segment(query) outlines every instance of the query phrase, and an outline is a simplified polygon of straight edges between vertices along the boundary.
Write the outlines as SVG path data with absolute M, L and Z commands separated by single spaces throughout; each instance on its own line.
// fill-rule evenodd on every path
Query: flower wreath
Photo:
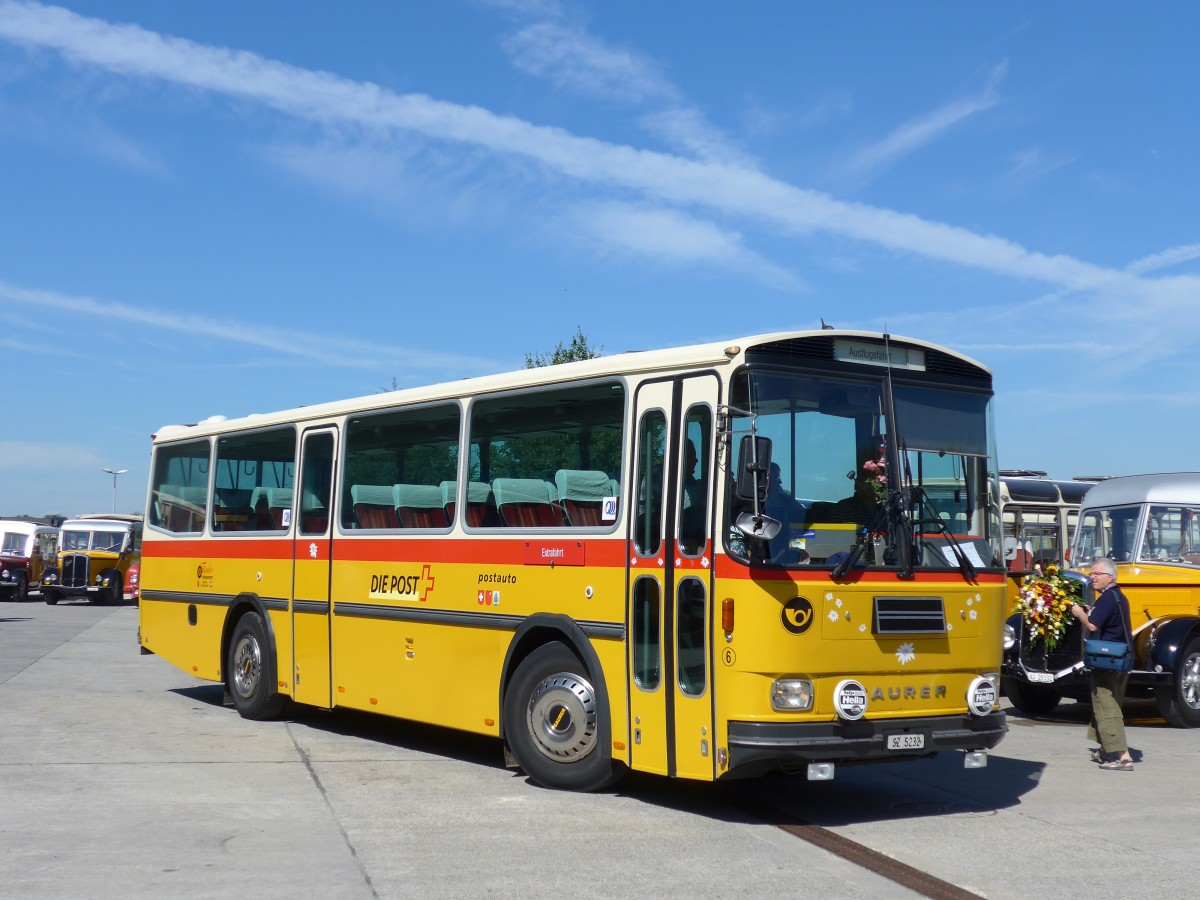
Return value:
M 1076 580 L 1063 577 L 1055 565 L 1049 565 L 1044 568 L 1039 564 L 1022 580 L 1017 607 L 1032 643 L 1043 640 L 1048 651 L 1053 650 L 1064 635 L 1072 617 L 1071 605 L 1082 601 L 1082 585 Z

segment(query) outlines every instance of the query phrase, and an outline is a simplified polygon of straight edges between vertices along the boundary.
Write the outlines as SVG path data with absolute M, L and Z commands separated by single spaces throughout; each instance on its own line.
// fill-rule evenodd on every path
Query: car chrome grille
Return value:
M 89 556 L 82 554 L 71 554 L 63 556 L 60 584 L 65 587 L 86 587 L 88 583 Z

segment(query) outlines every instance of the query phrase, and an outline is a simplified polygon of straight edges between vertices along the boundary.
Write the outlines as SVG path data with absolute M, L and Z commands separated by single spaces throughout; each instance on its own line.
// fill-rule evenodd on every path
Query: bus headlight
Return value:
M 777 679 L 772 683 L 771 698 L 771 704 L 773 709 L 786 712 L 807 710 L 812 707 L 813 699 L 812 681 L 800 679 Z
M 1005 651 L 1012 649 L 1015 645 L 1016 641 L 1016 632 L 1011 624 L 1005 623 L 1003 634 L 1003 647 Z

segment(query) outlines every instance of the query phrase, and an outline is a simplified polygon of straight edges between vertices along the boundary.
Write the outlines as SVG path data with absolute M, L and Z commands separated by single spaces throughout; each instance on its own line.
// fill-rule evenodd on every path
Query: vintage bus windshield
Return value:
M 745 559 L 788 565 L 837 565 L 858 540 L 863 528 L 880 537 L 866 558 L 873 565 L 898 565 L 894 535 L 888 540 L 883 535 L 897 526 L 883 514 L 889 491 L 902 491 L 908 516 L 902 527 L 912 531 L 912 565 L 919 567 L 960 567 L 961 560 L 953 544 L 973 566 L 993 567 L 1001 564 L 1000 528 L 995 469 L 988 441 L 988 395 L 899 383 L 892 388 L 894 441 L 890 440 L 884 379 L 850 379 L 768 369 L 749 369 L 735 377 L 731 399 L 734 432 L 750 430 L 748 411 L 753 414 L 756 433 L 772 441 L 772 460 L 764 513 L 782 524 L 778 535 L 759 548 L 737 536 L 734 524 L 748 506 L 736 500 L 730 505 L 726 530 L 731 534 L 731 552 Z M 888 445 L 899 448 L 899 467 L 888 459 Z M 734 472 L 739 461 L 734 443 Z

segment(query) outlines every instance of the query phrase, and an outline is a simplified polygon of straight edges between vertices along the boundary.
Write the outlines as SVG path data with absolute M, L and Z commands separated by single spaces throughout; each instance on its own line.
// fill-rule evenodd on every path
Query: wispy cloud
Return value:
M 1037 148 L 1029 148 L 1013 155 L 1009 169 L 1002 174 L 1002 179 L 1008 184 L 1018 188 L 1024 186 L 1074 162 L 1073 158 L 1062 156 L 1050 157 Z
M 92 450 L 76 444 L 69 445 L 18 441 L 0 441 L 0 469 L 16 471 L 46 470 L 59 471 L 65 469 L 100 468 L 103 464 L 100 457 Z
M 1142 274 L 1186 263 L 1200 258 L 1200 243 L 1196 243 L 1173 248 L 1147 256 L 1126 265 L 1126 271 L 1135 274 Z
M 1139 269 L 1114 270 L 1068 256 L 1040 254 L 1006 239 L 880 207 L 850 202 L 781 181 L 744 162 L 688 158 L 609 142 L 418 94 L 396 94 L 369 83 L 357 83 L 326 72 L 308 71 L 245 52 L 205 46 L 127 25 L 113 25 L 54 7 L 0 0 L 0 39 L 57 51 L 70 60 L 125 76 L 158 80 L 252 102 L 342 134 L 363 129 L 375 143 L 399 138 L 486 155 L 492 159 L 525 164 L 525 177 L 544 178 L 547 194 L 561 183 L 597 188 L 611 200 L 636 198 L 647 210 L 677 209 L 675 224 L 703 237 L 702 219 L 727 219 L 739 226 L 712 225 L 708 235 L 714 247 L 726 246 L 725 259 L 738 266 L 758 261 L 747 246 L 741 255 L 733 251 L 747 228 L 800 239 L 823 232 L 901 253 L 1040 283 L 1061 291 L 1086 295 L 1087 312 L 1122 327 L 1171 316 L 1188 324 L 1148 335 L 1168 341 L 1167 348 L 1193 341 L 1200 308 L 1200 277 L 1146 279 Z M 995 89 L 1005 71 L 1000 65 L 979 94 L 908 124 L 869 156 L 879 162 L 895 159 L 997 101 Z M 332 356 L 324 336 L 294 336 L 262 331 L 253 338 L 285 352 Z M 235 339 L 245 339 L 245 328 L 165 317 L 166 327 L 213 327 Z M 1083 297 L 1073 307 L 1061 304 L 1064 324 L 1078 324 Z M 113 305 L 103 311 L 106 315 L 158 316 Z M 659 248 L 667 259 L 679 258 L 680 249 L 663 240 Z M 621 247 L 621 228 L 609 227 L 609 239 Z M 417 365 L 434 363 L 414 354 Z
M 266 349 L 287 356 L 340 367 L 379 369 L 381 362 L 388 366 L 401 361 L 406 367 L 426 369 L 476 371 L 480 365 L 476 360 L 449 357 L 441 353 L 431 353 L 393 348 L 396 357 L 380 361 L 377 344 L 326 334 L 314 334 L 276 329 L 258 323 L 226 320 L 222 321 L 200 316 L 181 315 L 42 290 L 31 290 L 0 282 L 0 301 L 51 311 L 66 312 L 129 325 L 185 334 L 190 337 L 210 337 L 229 343 Z
M 640 103 L 649 100 L 679 100 L 678 92 L 652 61 L 630 50 L 613 47 L 596 39 L 581 29 L 550 21 L 541 21 L 523 28 L 504 41 L 504 47 L 518 69 L 532 75 L 548 79 L 560 86 L 600 98 Z
M 1008 65 L 1006 61 L 994 67 L 989 73 L 985 87 L 974 96 L 955 101 L 903 123 L 880 141 L 865 147 L 850 155 L 841 167 L 842 175 L 861 178 L 889 166 L 935 140 L 950 129 L 972 116 L 995 106 L 999 102 L 997 87 L 1007 73 Z
M 654 260 L 693 264 L 706 264 L 739 271 L 754 279 L 774 287 L 789 290 L 799 289 L 803 285 L 796 276 L 745 247 L 741 235 L 723 230 L 711 222 L 698 220 L 673 210 L 640 208 L 624 204 L 608 203 L 581 210 L 579 216 L 582 228 L 611 246 L 619 247 L 632 254 L 648 256 Z

